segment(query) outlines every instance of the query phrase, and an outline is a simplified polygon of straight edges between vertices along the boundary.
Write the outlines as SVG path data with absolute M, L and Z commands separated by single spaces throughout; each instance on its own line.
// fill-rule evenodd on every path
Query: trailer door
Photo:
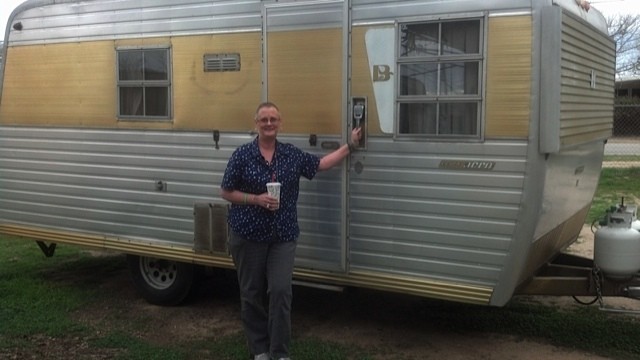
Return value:
M 345 1 L 314 1 L 265 4 L 263 10 L 263 99 L 276 103 L 281 111 L 283 121 L 279 136 L 280 141 L 291 143 L 308 152 L 324 155 L 345 142 L 347 129 L 346 120 L 347 115 L 346 84 L 348 33 L 345 29 L 346 11 Z M 301 231 L 297 248 L 296 267 L 343 272 L 346 268 L 346 171 L 344 166 L 318 174 L 312 182 L 301 179 L 298 206 L 298 221 Z

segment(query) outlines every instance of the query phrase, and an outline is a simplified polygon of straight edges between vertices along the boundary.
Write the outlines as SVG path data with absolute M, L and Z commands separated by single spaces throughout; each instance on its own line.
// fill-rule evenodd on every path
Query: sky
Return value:
M 591 3 L 594 7 L 601 11 L 605 16 L 614 16 L 621 13 L 624 14 L 629 14 L 640 15 L 640 0 L 592 0 Z M 11 12 L 20 4 L 26 0 L 0 0 L 0 33 L 3 34 L 6 27 L 6 23 Z M 0 36 L 1 39 L 5 36 Z
M 640 0 L 590 0 L 591 5 L 600 11 L 606 17 L 614 16 L 622 14 L 640 15 Z
M 4 33 L 6 28 L 6 24 L 10 15 L 15 8 L 20 4 L 26 0 L 0 0 L 0 32 L 1 34 L 0 39 L 4 39 Z

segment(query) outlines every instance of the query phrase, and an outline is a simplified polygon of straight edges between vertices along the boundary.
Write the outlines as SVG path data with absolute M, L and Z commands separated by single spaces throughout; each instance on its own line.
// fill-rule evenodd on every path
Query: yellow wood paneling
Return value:
M 8 51 L 0 119 L 3 124 L 29 124 L 59 126 L 73 126 L 166 129 L 211 129 L 245 131 L 253 129 L 253 112 L 261 99 L 262 85 L 261 33 L 242 33 L 173 37 L 149 38 L 11 47 Z M 342 133 L 342 88 L 343 76 L 342 29 L 321 29 L 312 31 L 276 32 L 269 34 L 269 67 L 268 71 L 269 99 L 279 105 L 284 115 L 283 132 L 294 133 L 336 134 Z M 171 46 L 173 116 L 171 121 L 134 121 L 117 119 L 116 52 L 117 47 L 141 47 L 154 45 Z M 364 37 L 367 27 L 354 28 L 353 39 L 353 95 L 367 97 L 369 104 L 369 132 L 380 132 Z M 203 55 L 208 53 L 240 53 L 242 70 L 226 72 L 203 72 Z
M 381 131 L 376 101 L 374 93 L 370 70 L 370 62 L 369 64 L 365 39 L 366 31 L 374 27 L 354 27 L 352 33 L 352 95 L 356 97 L 366 97 L 368 101 L 368 128 L 367 130 L 368 134 L 381 134 Z M 393 99 L 388 99 L 388 101 L 393 101 Z M 388 65 L 393 66 L 393 64 Z
M 133 47 L 156 46 L 166 46 L 172 43 L 172 37 L 155 37 L 153 38 L 142 38 L 122 39 L 113 41 L 114 47 Z
M 342 134 L 342 80 L 343 76 L 342 57 L 342 29 L 322 29 L 319 30 L 275 32 L 268 34 L 268 98 L 279 106 L 283 114 L 283 131 L 290 133 Z
M 0 115 L 0 121 L 4 124 L 83 125 L 94 126 L 102 126 L 113 125 L 116 110 L 115 73 L 114 67 L 115 57 L 112 44 L 108 42 L 93 42 L 91 43 L 76 43 L 14 47 L 8 49 Z
M 136 39 L 12 47 L 8 49 L 0 119 L 3 124 L 35 124 L 39 125 L 168 129 L 210 129 L 250 131 L 253 127 L 253 113 L 261 98 L 261 38 L 259 33 L 166 38 Z M 122 46 L 144 46 L 165 45 L 172 47 L 173 115 L 172 121 L 117 121 L 116 60 L 116 48 Z M 203 54 L 208 53 L 223 53 L 228 52 L 241 53 L 241 71 L 227 72 L 203 72 Z
M 177 37 L 172 40 L 173 46 L 174 110 L 175 119 L 174 127 L 184 129 L 212 129 L 249 131 L 254 128 L 253 115 L 261 99 L 261 52 L 261 35 L 257 33 L 246 33 L 242 34 L 223 34 L 203 36 Z M 209 53 L 240 53 L 241 71 L 217 72 L 203 72 L 203 55 Z
M 339 134 L 343 125 L 341 118 L 342 104 L 342 29 L 324 29 L 319 30 L 271 33 L 268 38 L 269 54 L 269 68 L 268 72 L 269 98 L 280 106 L 284 116 L 283 131 L 297 133 Z M 371 27 L 354 27 L 352 35 L 352 96 L 368 98 L 368 133 L 381 133 L 369 66 L 364 34 Z
M 529 131 L 529 125 L 531 110 L 532 22 L 531 16 L 515 16 L 513 17 L 498 17 L 489 19 L 488 30 L 487 76 L 486 87 L 486 119 L 485 138 L 527 138 Z

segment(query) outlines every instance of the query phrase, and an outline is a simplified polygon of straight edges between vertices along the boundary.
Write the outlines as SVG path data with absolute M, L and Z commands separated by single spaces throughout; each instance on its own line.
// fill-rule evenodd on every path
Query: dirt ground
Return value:
M 424 300 L 415 297 L 364 290 L 343 293 L 299 287 L 294 287 L 293 324 L 294 338 L 308 335 L 344 344 L 355 344 L 364 348 L 372 347 L 388 349 L 390 354 L 376 359 L 440 359 L 533 360 L 544 359 L 585 360 L 606 359 L 588 353 L 523 339 L 519 337 L 494 334 L 444 331 L 427 323 L 421 323 L 415 315 Z M 240 332 L 238 294 L 232 272 L 218 274 L 207 281 L 194 299 L 188 305 L 177 307 L 160 307 L 148 304 L 137 295 L 130 282 L 128 272 L 124 269 L 101 280 L 100 291 L 109 295 L 96 307 L 76 313 L 78 320 L 88 324 L 104 324 L 106 316 L 127 318 L 133 316 L 146 319 L 152 318 L 157 325 L 152 333 L 140 333 L 134 335 L 152 339 L 158 343 L 171 343 L 177 340 L 203 340 Z M 56 353 L 66 354 L 60 359 L 109 359 L 116 354 L 107 350 L 97 353 L 86 345 L 86 339 L 72 339 L 65 343 L 53 339 L 40 338 L 42 358 L 57 359 Z M 586 226 L 583 234 L 568 251 L 593 256 L 593 234 Z M 606 304 L 614 307 L 640 310 L 640 302 L 633 300 L 606 299 Z M 570 298 L 554 298 L 547 301 L 560 306 L 579 306 Z M 10 359 L 22 359 L 21 354 L 13 354 Z

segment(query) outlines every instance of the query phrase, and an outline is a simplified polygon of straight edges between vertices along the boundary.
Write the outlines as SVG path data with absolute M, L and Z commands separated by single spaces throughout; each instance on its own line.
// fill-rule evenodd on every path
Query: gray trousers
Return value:
M 237 272 L 241 299 L 241 318 L 251 353 L 255 355 L 263 353 L 269 353 L 276 359 L 289 356 L 289 347 L 291 335 L 291 324 L 292 278 L 296 246 L 296 242 L 263 243 L 248 241 L 231 231 L 229 242 L 230 249 Z

